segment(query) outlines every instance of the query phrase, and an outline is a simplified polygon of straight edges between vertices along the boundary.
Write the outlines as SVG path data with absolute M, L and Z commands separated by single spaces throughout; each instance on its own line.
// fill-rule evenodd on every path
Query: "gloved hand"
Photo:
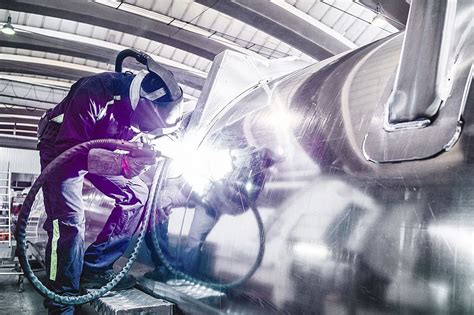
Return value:
M 157 213 L 157 217 L 159 222 L 161 223 L 166 222 L 169 218 L 169 214 L 170 216 L 173 206 L 173 204 L 168 204 L 170 205 L 163 207 L 158 207 L 160 208 L 156 209 Z
M 89 151 L 88 158 L 88 165 L 87 167 L 89 172 L 94 174 L 116 176 L 122 175 L 127 178 L 132 178 L 137 176 L 145 170 L 147 166 L 155 164 L 155 158 L 150 156 L 146 157 L 133 157 L 127 154 L 120 154 L 104 149 L 93 149 Z
M 156 161 L 154 157 L 133 157 L 127 154 L 122 156 L 121 164 L 122 166 L 122 175 L 127 178 L 132 178 L 140 174 L 146 170 L 147 166 L 153 165 Z

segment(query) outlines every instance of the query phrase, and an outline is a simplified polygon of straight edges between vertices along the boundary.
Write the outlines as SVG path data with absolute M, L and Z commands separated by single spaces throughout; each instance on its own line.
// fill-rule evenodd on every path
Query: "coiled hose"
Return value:
M 49 290 L 36 276 L 32 270 L 27 258 L 26 228 L 33 203 L 39 190 L 43 185 L 47 177 L 54 172 L 57 168 L 62 167 L 70 160 L 79 154 L 84 154 L 94 148 L 102 148 L 112 150 L 131 144 L 122 140 L 110 139 L 99 139 L 82 143 L 71 148 L 64 152 L 51 162 L 42 172 L 31 188 L 23 204 L 19 214 L 16 232 L 17 245 L 19 261 L 26 276 L 40 294 L 49 299 L 61 304 L 68 305 L 78 305 L 87 303 L 104 295 L 108 292 L 127 274 L 137 257 L 145 235 L 151 212 L 152 204 L 151 200 L 156 200 L 155 195 L 163 180 L 162 173 L 158 168 L 154 176 L 147 202 L 145 206 L 145 213 L 140 228 L 140 232 L 137 241 L 129 259 L 125 265 L 114 279 L 100 289 L 92 290 L 87 294 L 75 296 L 63 296 Z
M 192 283 L 220 291 L 224 291 L 240 285 L 249 280 L 260 266 L 265 252 L 265 233 L 262 219 L 257 208 L 254 203 L 251 203 L 250 208 L 254 215 L 258 227 L 259 235 L 259 250 L 253 265 L 246 274 L 234 281 L 227 283 L 221 283 L 201 280 L 179 270 L 172 265 L 163 253 L 160 247 L 157 235 L 157 211 L 155 211 L 151 221 L 151 237 L 154 249 L 163 264 L 170 272 L 183 279 Z M 157 210 L 159 198 L 156 193 L 152 201 L 152 208 Z M 166 161 L 162 172 L 165 173 L 168 164 Z

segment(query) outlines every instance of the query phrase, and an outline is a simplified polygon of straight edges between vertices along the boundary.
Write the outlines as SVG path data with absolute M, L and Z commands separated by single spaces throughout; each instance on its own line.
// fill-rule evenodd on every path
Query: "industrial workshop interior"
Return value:
M 474 314 L 474 63 L 474 0 L 0 0 L 0 314 L 130 315 L 235 314 L 334 314 L 338 315 L 413 314 Z

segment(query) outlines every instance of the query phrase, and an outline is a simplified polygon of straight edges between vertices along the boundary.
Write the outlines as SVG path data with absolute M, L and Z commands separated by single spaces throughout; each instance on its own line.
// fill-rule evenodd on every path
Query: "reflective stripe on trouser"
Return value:
M 50 265 L 49 279 L 54 281 L 56 279 L 57 271 L 57 243 L 60 237 L 59 224 L 57 219 L 53 221 L 53 235 L 51 248 Z

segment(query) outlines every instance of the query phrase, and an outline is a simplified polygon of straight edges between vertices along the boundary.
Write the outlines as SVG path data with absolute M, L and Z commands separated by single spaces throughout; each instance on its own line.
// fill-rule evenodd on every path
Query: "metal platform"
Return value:
M 181 280 L 169 280 L 166 284 L 143 277 L 139 279 L 137 287 L 151 295 L 164 298 L 175 303 L 180 312 L 187 314 L 204 314 L 208 315 L 221 313 L 214 307 L 220 308 L 227 304 L 227 296 L 222 292 Z
M 174 314 L 174 305 L 171 303 L 157 298 L 136 289 L 127 290 L 107 293 L 109 294 L 90 303 L 98 313 L 102 315 L 170 315 Z

